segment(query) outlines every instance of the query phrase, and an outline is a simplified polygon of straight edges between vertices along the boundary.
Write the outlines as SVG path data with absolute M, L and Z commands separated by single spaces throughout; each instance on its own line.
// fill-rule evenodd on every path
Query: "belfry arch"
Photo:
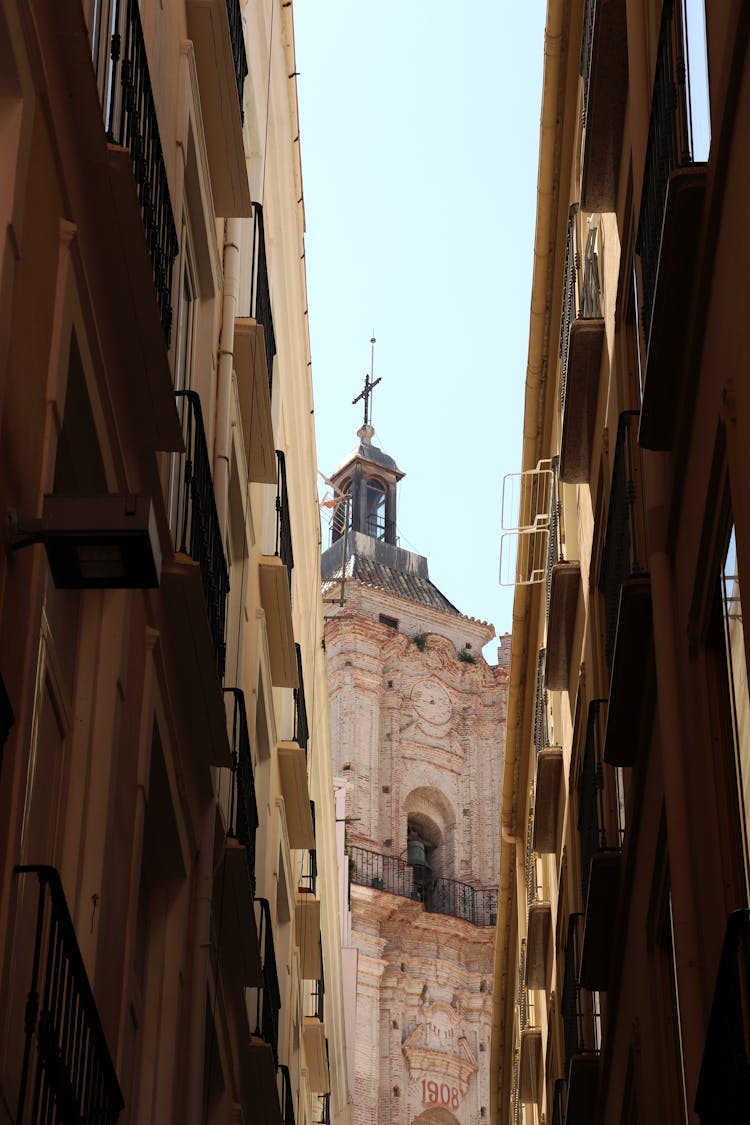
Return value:
M 424 842 L 427 861 L 434 877 L 447 878 L 455 878 L 455 814 L 451 802 L 439 789 L 432 787 L 419 787 L 414 789 L 407 795 L 403 806 L 406 819 L 407 840 L 414 833 Z
M 412 1125 L 460 1125 L 459 1121 L 450 1111 L 440 1107 L 427 1109 L 412 1120 Z

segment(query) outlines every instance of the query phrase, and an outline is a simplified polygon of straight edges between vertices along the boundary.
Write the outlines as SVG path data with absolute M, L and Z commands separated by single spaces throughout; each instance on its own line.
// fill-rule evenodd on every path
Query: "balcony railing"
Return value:
M 593 700 L 589 706 L 587 730 L 581 769 L 578 827 L 580 835 L 582 902 L 586 904 L 589 888 L 589 881 L 592 858 L 599 852 L 619 852 L 622 847 L 624 832 L 622 804 L 615 771 L 603 763 L 603 752 L 606 717 L 602 707 L 606 700 Z M 613 810 L 608 809 L 605 788 L 605 770 L 610 770 L 616 797 Z
M 186 554 L 199 564 L 208 617 L 208 621 L 216 655 L 219 682 L 223 681 L 225 660 L 225 618 L 229 581 L 213 487 L 208 450 L 199 395 L 193 391 L 177 391 L 176 395 L 180 409 L 185 446 L 183 478 L 176 497 L 175 528 L 175 545 L 177 551 Z
M 565 953 L 565 963 L 561 1010 L 563 1025 L 565 1056 L 565 1069 L 568 1074 L 572 1059 L 581 1054 L 598 1054 L 600 1042 L 600 1016 L 592 1003 L 586 1003 L 579 981 L 579 973 L 583 927 L 583 914 L 572 914 L 570 918 Z
M 293 688 L 294 702 L 294 741 L 307 753 L 309 738 L 309 731 L 303 677 L 303 669 L 301 647 L 297 642 L 296 652 L 299 687 Z
M 445 878 L 435 878 L 422 885 L 414 881 L 412 868 L 403 860 L 378 853 L 353 845 L 349 850 L 350 858 L 351 882 L 422 902 L 427 913 L 437 913 L 459 918 L 479 926 L 491 926 L 497 923 L 497 888 L 476 888 L 468 884 Z
M 265 348 L 269 388 L 272 394 L 273 372 L 273 362 L 276 351 L 276 344 L 273 324 L 267 264 L 262 204 L 253 203 L 254 216 L 251 285 L 250 306 L 250 316 L 264 327 Z
M 565 1107 L 565 1079 L 556 1079 L 554 1084 L 552 1106 L 552 1125 L 564 1125 Z
M 320 978 L 312 983 L 313 985 L 308 1002 L 308 1006 L 305 1015 L 318 1019 L 321 1023 L 324 1022 L 324 1003 L 325 987 L 322 972 Z
M 534 727 L 534 743 L 537 756 L 548 744 L 547 705 L 547 692 L 545 686 L 545 662 L 546 650 L 543 648 L 538 651 Z
M 254 1034 L 261 1037 L 272 1049 L 274 1064 L 278 1069 L 278 1051 L 279 1017 L 281 1003 L 269 902 L 265 899 L 259 897 L 256 901 L 260 909 L 259 939 L 261 947 L 263 964 L 262 968 L 263 986 L 257 993 L 256 1027 Z
M 289 1069 L 286 1065 L 282 1064 L 278 1067 L 281 1075 L 281 1093 L 280 1104 L 282 1125 L 295 1125 L 294 1100 L 293 1089 Z
M 54 868 L 46 866 L 25 866 L 14 869 L 17 876 L 36 875 L 39 885 L 38 904 L 33 949 L 32 974 L 25 1011 L 25 1040 L 16 1121 L 38 1125 L 48 1122 L 89 1122 L 107 1125 L 118 1121 L 124 1102 L 98 1013 L 58 873 Z
M 130 150 L 146 238 L 151 259 L 155 287 L 167 348 L 170 342 L 172 321 L 172 272 L 179 246 L 172 208 L 139 10 L 138 0 L 116 0 L 110 45 L 111 64 L 106 77 L 107 111 L 107 134 L 110 142 Z M 95 63 L 99 42 L 94 39 Z
M 230 740 L 233 774 L 232 805 L 230 809 L 230 832 L 246 849 L 252 893 L 255 897 L 256 881 L 255 861 L 256 857 L 256 834 L 259 823 L 253 772 L 249 733 L 244 693 L 241 689 L 229 688 L 224 693 L 232 697 L 232 713 L 230 729 Z
M 686 48 L 679 5 L 670 0 L 664 3 L 656 64 L 636 248 L 641 260 L 642 321 L 645 338 L 649 337 L 656 284 L 665 207 L 670 176 L 679 167 L 685 167 L 692 163 L 685 64 Z
M 572 325 L 577 320 L 599 320 L 602 316 L 599 266 L 598 257 L 598 226 L 590 224 L 586 237 L 586 246 L 582 257 L 578 240 L 578 206 L 574 205 L 568 224 L 566 248 L 564 288 L 559 351 L 562 367 L 561 394 L 561 406 L 564 414 L 566 401 L 568 368 Z
M 276 527 L 275 554 L 287 568 L 290 591 L 292 587 L 292 573 L 294 565 L 291 530 L 291 522 L 288 495 L 285 456 L 283 452 L 277 450 L 278 473 L 277 482 L 276 509 Z
M 617 629 L 621 587 L 626 579 L 646 574 L 646 557 L 640 495 L 639 452 L 637 441 L 638 411 L 624 411 L 619 417 L 606 531 L 599 578 L 599 587 L 603 594 L 605 603 L 606 654 L 608 665 L 611 670 Z
M 314 1110 L 313 1125 L 330 1125 L 331 1120 L 330 1113 L 330 1094 L 326 1093 L 321 1095 L 316 1095 L 316 1104 Z
M 235 76 L 239 103 L 241 120 L 244 124 L 244 85 L 248 72 L 248 65 L 245 47 L 241 12 L 239 0 L 226 0 Z

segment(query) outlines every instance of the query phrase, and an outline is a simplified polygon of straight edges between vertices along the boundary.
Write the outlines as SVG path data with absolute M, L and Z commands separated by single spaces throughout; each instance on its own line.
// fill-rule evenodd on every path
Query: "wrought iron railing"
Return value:
M 523 938 L 521 942 L 518 977 L 518 987 L 517 1000 L 519 1016 L 519 1025 L 522 1032 L 529 1024 L 529 996 L 526 978 L 526 942 Z
M 318 1019 L 322 1023 L 324 1020 L 324 1002 L 325 988 L 323 975 L 321 971 L 321 977 L 313 983 L 313 987 L 309 995 L 305 1015 Z
M 107 75 L 107 134 L 110 142 L 127 148 L 130 152 L 165 339 L 169 348 L 172 322 L 172 273 L 179 246 L 170 195 L 139 10 L 138 0 L 116 0 L 110 48 L 111 65 Z
M 275 553 L 287 567 L 290 592 L 292 587 L 292 573 L 294 565 L 291 530 L 291 522 L 288 495 L 285 454 L 277 449 L 277 460 L 278 466 L 276 504 L 276 528 Z
M 642 520 L 643 516 L 640 492 L 639 449 L 637 441 L 639 411 L 625 411 L 619 416 L 606 530 L 600 570 L 599 587 L 604 596 L 605 608 L 605 651 L 608 664 L 611 670 L 617 628 L 621 586 L 626 579 L 645 573 L 646 556 Z
M 513 1125 L 521 1125 L 522 1111 L 522 1105 L 520 1095 L 520 1054 L 517 1047 L 514 1052 L 512 1079 L 511 1098 L 512 1119 Z
M 593 1002 L 593 997 L 585 998 L 579 982 L 581 949 L 583 932 L 583 914 L 570 914 L 565 952 L 565 962 L 561 1008 L 565 1054 L 565 1073 L 568 1075 L 572 1058 L 583 1053 L 598 1053 L 600 1040 L 600 1016 Z
M 280 1104 L 282 1125 L 295 1125 L 294 1100 L 294 1096 L 290 1073 L 288 1066 L 282 1064 L 278 1067 L 281 1075 L 281 1091 Z
M 565 1109 L 565 1079 L 556 1079 L 554 1084 L 552 1106 L 552 1125 L 564 1125 Z
M 300 889 L 315 895 L 317 888 L 317 854 L 314 848 L 303 853 L 302 865 L 300 874 L 299 885 Z M 314 802 L 310 802 L 313 819 L 313 832 L 315 823 L 314 816 Z
M 606 714 L 603 707 L 607 700 L 598 699 L 591 702 L 589 707 L 586 737 L 581 767 L 578 826 L 580 837 L 582 902 L 586 904 L 588 892 L 591 862 L 596 852 L 621 850 L 624 835 L 621 802 L 615 799 L 613 811 L 608 815 L 605 785 L 605 770 L 613 771 L 613 767 L 605 766 L 603 760 L 604 735 L 606 723 Z M 619 792 L 612 778 L 615 792 Z
M 564 415 L 567 393 L 571 328 L 576 319 L 599 319 L 602 315 L 600 293 L 600 283 L 597 242 L 598 238 L 598 227 L 589 220 L 585 250 L 581 256 L 578 234 L 579 211 L 577 203 L 570 208 L 566 245 L 563 299 L 561 320 L 559 353 L 561 364 L 561 408 Z
M 538 897 L 537 861 L 537 857 L 533 850 L 533 834 L 534 816 L 533 811 L 529 814 L 527 826 L 526 847 L 525 857 L 526 865 L 526 879 L 527 905 L 530 906 Z
M 224 691 L 233 699 L 230 730 L 233 776 L 233 783 L 230 813 L 230 832 L 246 849 L 249 873 L 253 897 L 255 896 L 256 882 L 255 862 L 256 858 L 256 833 L 259 825 L 247 715 L 243 690 L 236 688 L 229 688 Z
M 402 859 L 388 856 L 353 845 L 349 849 L 351 882 L 423 902 L 427 913 L 437 913 L 460 918 L 479 926 L 491 926 L 497 923 L 497 888 L 477 888 L 469 884 L 445 878 L 433 878 L 423 884 L 415 882 L 412 868 Z
M 680 5 L 671 0 L 664 1 L 657 55 L 636 246 L 641 262 L 641 315 L 645 339 L 649 338 L 658 267 L 664 211 L 670 174 L 678 168 L 692 164 L 690 140 L 685 58 L 686 52 Z
M 254 1034 L 261 1037 L 272 1049 L 275 1066 L 278 1068 L 278 1051 L 279 1017 L 281 1003 L 269 902 L 264 897 L 255 900 L 260 909 L 259 939 L 262 953 L 262 967 L 263 987 L 257 991 L 256 1026 Z
M 253 233 L 250 309 L 250 316 L 264 327 L 265 349 L 269 386 L 269 391 L 273 391 L 273 362 L 276 351 L 276 343 L 273 322 L 268 275 L 262 204 L 253 202 L 254 225 Z
M 297 642 L 296 646 L 296 653 L 298 676 L 298 687 L 293 689 L 294 703 L 294 740 L 307 753 L 309 738 L 309 730 L 303 679 L 303 668 L 301 647 Z
M 597 4 L 597 0 L 585 0 L 580 61 L 579 71 L 582 79 L 583 93 L 583 107 L 582 126 L 586 127 L 588 104 L 588 95 L 591 71 L 593 48 L 593 39 L 594 21 Z
M 211 474 L 210 463 L 199 395 L 193 391 L 184 390 L 175 392 L 180 408 L 186 453 L 179 456 L 184 462 L 183 478 L 176 498 L 177 508 L 175 515 L 175 545 L 177 551 L 186 554 L 199 564 L 211 635 L 215 649 L 219 682 L 223 681 L 225 660 L 225 627 L 226 601 L 229 590 L 229 580 Z
M 248 64 L 245 48 L 241 12 L 239 0 L 226 0 L 235 76 L 236 81 L 241 119 L 244 124 L 244 83 L 248 73 Z
M 314 1125 L 330 1125 L 331 1120 L 330 1113 L 330 1094 L 315 1095 L 316 1104 L 313 1121 Z
M 58 872 L 50 866 L 21 866 L 14 869 L 17 876 L 36 875 L 39 885 L 37 914 L 33 945 L 32 975 L 26 1005 L 24 1028 L 25 1038 L 16 1121 L 37 1125 L 45 1123 L 93 1123 L 109 1125 L 118 1121 L 124 1102 L 88 978 Z
M 534 740 L 535 750 L 537 754 L 548 745 L 547 702 L 547 692 L 545 686 L 545 673 L 546 649 L 542 648 L 538 651 L 536 686 L 534 727 Z
M 552 475 L 550 501 L 550 511 L 548 527 L 548 546 L 545 582 L 546 600 L 546 615 L 549 622 L 549 614 L 552 584 L 552 567 L 562 559 L 560 527 L 560 510 L 558 484 L 559 457 L 555 456 L 551 461 Z
M 369 514 L 366 518 L 365 529 L 367 534 L 374 538 L 386 542 L 396 544 L 397 540 L 395 533 L 395 522 L 392 520 L 388 520 L 383 516 L 373 514 Z

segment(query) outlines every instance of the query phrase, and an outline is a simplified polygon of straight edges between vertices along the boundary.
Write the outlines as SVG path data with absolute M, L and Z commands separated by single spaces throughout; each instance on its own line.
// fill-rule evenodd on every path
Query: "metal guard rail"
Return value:
M 254 898 L 256 886 L 256 833 L 259 826 L 259 819 L 254 781 L 248 724 L 244 692 L 237 688 L 224 688 L 225 694 L 233 696 L 233 702 L 230 739 L 234 783 L 230 811 L 230 832 L 246 849 L 252 893 Z

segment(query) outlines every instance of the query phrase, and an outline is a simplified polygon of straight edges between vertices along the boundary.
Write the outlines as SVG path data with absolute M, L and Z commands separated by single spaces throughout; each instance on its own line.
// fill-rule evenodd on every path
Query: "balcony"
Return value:
M 15 867 L 15 875 L 24 879 L 32 874 L 38 879 L 38 896 L 31 976 L 23 1028 L 16 1029 L 25 1040 L 15 1121 L 99 1121 L 104 1125 L 114 1125 L 125 1106 L 58 873 L 54 868 L 46 866 Z
M 606 657 L 610 672 L 610 691 L 604 760 L 612 765 L 631 766 L 635 760 L 642 698 L 644 694 L 645 672 L 651 664 L 652 642 L 650 580 L 646 570 L 646 554 L 640 479 L 640 456 L 636 432 L 638 412 L 628 410 L 619 416 L 608 515 L 599 581 L 605 604 Z
M 559 473 L 560 479 L 567 483 L 588 483 L 599 388 L 599 379 L 605 330 L 600 301 L 600 286 L 597 241 L 599 227 L 587 224 L 586 243 L 583 255 L 580 248 L 579 233 L 582 217 L 575 206 L 569 219 L 566 249 L 565 272 L 560 341 L 562 428 Z
M 495 926 L 497 919 L 497 888 L 476 888 L 468 884 L 445 878 L 432 879 L 427 883 L 420 883 L 414 879 L 413 868 L 402 859 L 385 855 L 354 845 L 349 848 L 351 883 L 422 902 L 427 913 L 438 913 L 458 918 L 479 926 Z
M 533 821 L 531 822 L 527 842 L 527 865 L 526 876 L 528 913 L 527 917 L 526 980 L 528 987 L 538 990 L 545 990 L 547 983 L 548 955 L 551 932 L 551 909 L 548 891 L 543 882 L 543 865 L 536 853 L 530 849 L 533 836 Z
M 308 730 L 300 645 L 295 645 L 298 686 L 294 690 L 294 723 L 293 740 L 278 742 L 277 753 L 290 847 L 294 849 L 306 849 L 313 852 L 315 848 L 314 823 L 309 791 L 307 767 Z
M 225 613 L 229 582 L 213 488 L 209 458 L 199 396 L 194 391 L 179 391 L 177 399 L 181 412 L 186 453 L 173 457 L 168 503 L 175 544 L 175 555 L 162 567 L 162 592 L 171 627 L 165 630 L 165 643 L 170 651 L 183 690 L 181 700 L 186 716 L 186 726 L 198 756 L 206 765 L 231 767 L 224 708 L 220 687 L 224 672 L 225 650 Z
M 330 1094 L 319 1095 L 314 1099 L 315 1103 L 313 1113 L 313 1125 L 331 1125 L 330 1106 Z
M 220 217 L 249 217 L 252 213 L 243 140 L 243 104 L 244 84 L 248 71 L 239 0 L 187 0 L 188 33 L 194 45 L 200 92 L 200 99 L 215 211 Z
M 750 1103 L 750 911 L 744 908 L 729 915 L 716 981 L 695 1102 L 695 1109 L 703 1125 L 739 1125 L 747 1119 L 747 1110 Z
M 628 79 L 626 14 L 626 0 L 586 0 L 583 27 L 580 70 L 583 88 L 583 136 L 581 193 L 582 204 L 589 211 L 615 211 Z
M 536 754 L 535 798 L 535 809 L 532 846 L 537 853 L 546 854 L 555 852 L 557 848 L 560 798 L 560 789 L 563 763 L 561 747 L 544 747 Z
M 295 1125 L 294 1100 L 294 1096 L 289 1069 L 286 1065 L 280 1064 L 279 1071 L 281 1078 L 281 1089 L 280 1104 L 282 1125 Z
M 237 318 L 235 322 L 234 357 L 245 454 L 250 480 L 257 483 L 277 483 L 277 472 L 271 411 L 271 402 L 266 365 L 264 336 L 262 326 L 248 318 Z
M 276 1125 L 283 1125 L 280 1098 L 277 1084 L 279 1019 L 281 1004 L 269 902 L 261 898 L 255 900 L 259 913 L 259 931 L 262 954 L 262 985 L 254 994 L 254 1013 L 250 1003 L 249 1014 L 255 1025 L 249 1041 L 240 1052 L 240 1071 L 242 1078 L 245 1104 L 252 1106 L 260 1119 Z
M 274 358 L 276 354 L 276 341 L 274 332 L 267 264 L 266 245 L 262 205 L 256 202 L 253 206 L 254 225 L 253 230 L 250 317 L 263 329 L 264 351 L 269 392 L 272 396 Z
M 674 423 L 681 401 L 681 366 L 691 299 L 706 187 L 706 165 L 694 163 L 691 151 L 691 130 L 685 66 L 686 50 L 680 5 L 664 4 L 659 40 L 636 245 L 640 263 L 641 320 L 647 351 L 639 441 L 646 448 L 663 450 L 671 448 Z
M 553 475 L 551 489 L 546 576 L 547 635 L 544 668 L 544 687 L 553 690 L 567 690 L 569 686 L 572 646 L 580 584 L 580 563 L 564 561 L 558 481 L 558 468 L 557 459 L 552 459 Z
M 276 503 L 276 535 L 274 556 L 262 555 L 259 564 L 260 596 L 266 619 L 272 682 L 274 686 L 296 688 L 298 684 L 298 669 L 293 631 L 291 593 L 292 585 L 293 556 L 285 458 L 283 453 L 277 450 L 278 476 Z
M 526 942 L 522 940 L 518 987 L 518 1004 L 520 1035 L 519 1068 L 519 1102 L 526 1104 L 539 1102 L 541 1094 L 542 1052 L 541 1028 L 536 1026 L 534 1015 L 534 1008 L 529 992 L 527 977 Z
M 321 909 L 320 902 L 316 895 L 317 881 L 317 855 L 314 848 L 303 853 L 303 864 L 297 890 L 295 913 L 295 929 L 297 942 L 300 952 L 300 968 L 302 979 L 318 981 L 322 970 L 321 927 Z M 310 801 L 310 808 L 313 830 L 313 838 L 315 838 L 315 817 L 314 802 Z
M 564 980 L 561 1007 L 565 1054 L 565 1069 L 568 1076 L 568 1090 L 565 1125 L 587 1125 L 592 1119 L 597 1093 L 601 1031 L 600 1015 L 594 998 L 580 986 L 579 973 L 583 915 L 573 914 L 569 919 L 565 956 Z
M 305 1012 L 303 1034 L 305 1057 L 307 1065 L 310 1088 L 314 1093 L 325 1094 L 330 1092 L 330 1084 L 326 1035 L 324 1016 L 324 983 L 321 975 L 310 995 Z
M 565 1079 L 556 1079 L 554 1085 L 553 1094 L 551 1119 L 552 1125 L 564 1125 L 565 1115 Z
M 621 865 L 621 851 L 624 835 L 623 802 L 616 772 L 604 766 L 602 754 L 604 722 L 601 699 L 590 703 L 580 780 L 578 825 L 580 837 L 582 901 L 585 905 L 585 926 L 581 952 L 579 980 L 587 989 L 606 991 L 615 932 Z

